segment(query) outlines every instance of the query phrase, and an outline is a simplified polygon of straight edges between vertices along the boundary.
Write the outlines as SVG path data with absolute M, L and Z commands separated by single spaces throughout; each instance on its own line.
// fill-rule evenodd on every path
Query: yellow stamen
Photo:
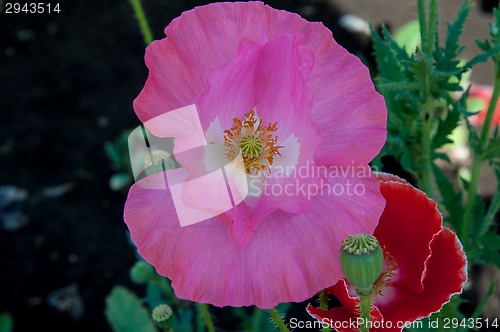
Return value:
M 273 163 L 275 156 L 281 156 L 279 149 L 285 146 L 276 146 L 278 137 L 273 137 L 272 133 L 277 130 L 276 123 L 270 123 L 263 128 L 261 120 L 256 119 L 254 109 L 245 115 L 242 122 L 237 118 L 232 119 L 234 123 L 232 128 L 224 131 L 224 142 L 226 149 L 226 154 L 229 160 L 232 160 L 241 152 L 247 174 L 256 174 L 260 171 L 266 170 L 270 172 L 270 167 Z
M 396 271 L 398 267 L 393 255 L 388 252 L 384 246 L 384 261 L 387 267 L 384 270 L 373 286 L 374 292 L 378 295 L 383 296 L 382 290 L 382 286 L 388 286 L 392 285 L 391 280 L 396 274 Z

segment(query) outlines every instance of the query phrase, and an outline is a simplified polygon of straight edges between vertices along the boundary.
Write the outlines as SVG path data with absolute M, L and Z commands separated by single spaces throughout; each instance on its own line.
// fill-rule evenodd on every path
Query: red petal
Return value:
M 424 292 L 421 294 L 428 299 L 428 306 L 433 308 L 434 311 L 438 311 L 444 303 L 448 302 L 452 295 L 461 293 L 463 286 L 467 279 L 467 260 L 462 245 L 454 232 L 445 227 L 433 240 L 431 243 L 432 254 L 426 265 L 426 270 L 424 273 Z
M 389 181 L 381 183 L 381 191 L 386 201 L 386 206 L 379 223 L 374 233 L 383 248 L 393 256 L 397 265 L 396 276 L 391 280 L 392 284 L 412 292 L 419 292 L 423 290 L 422 277 L 426 261 L 431 253 L 430 244 L 432 239 L 442 228 L 442 218 L 434 201 L 430 199 L 421 191 L 395 177 L 386 177 Z
M 347 283 L 345 279 L 342 279 L 333 286 L 328 289 L 326 293 L 334 294 L 343 306 L 330 309 L 325 311 L 319 308 L 314 308 L 309 304 L 306 309 L 311 316 L 322 322 L 326 319 L 331 325 L 339 327 L 343 326 L 346 328 L 336 328 L 337 331 L 342 332 L 356 332 L 359 330 L 347 325 L 351 322 L 355 322 L 359 316 L 358 312 L 359 298 L 353 298 L 348 293 Z M 379 310 L 373 305 L 371 312 L 371 317 L 372 321 L 382 321 L 383 318 Z M 370 329 L 371 332 L 382 331 L 377 329 Z M 336 321 L 338 325 L 334 325 Z
M 462 292 L 464 282 L 467 280 L 467 261 L 460 242 L 455 234 L 446 227 L 440 233 L 436 235 L 431 244 L 432 254 L 426 264 L 426 269 L 424 273 L 424 290 L 417 294 L 398 289 L 398 296 L 388 307 L 383 309 L 384 319 L 394 321 L 413 321 L 423 317 L 427 317 L 431 314 L 440 310 L 444 304 L 448 302 L 452 295 Z
M 347 283 L 345 279 L 342 279 L 338 282 L 328 290 L 328 292 L 335 295 L 335 296 L 342 304 L 346 309 L 352 312 L 356 312 L 356 307 L 359 301 L 357 298 L 354 298 L 349 295 L 348 290 Z

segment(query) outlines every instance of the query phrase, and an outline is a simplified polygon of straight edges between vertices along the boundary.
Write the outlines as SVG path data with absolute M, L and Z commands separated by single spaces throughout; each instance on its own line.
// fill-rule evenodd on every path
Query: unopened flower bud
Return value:
M 373 285 L 380 275 L 382 271 L 383 263 L 383 253 L 377 240 L 374 236 L 366 234 L 356 234 L 346 238 L 343 242 L 340 254 L 340 258 L 342 270 L 346 278 L 356 289 L 359 294 L 371 294 Z
M 155 324 L 161 329 L 165 329 L 169 326 L 169 322 L 173 312 L 170 306 L 166 304 L 160 304 L 153 309 L 152 314 L 151 316 Z
M 144 284 L 151 280 L 151 278 L 155 275 L 155 271 L 153 267 L 147 263 L 143 261 L 139 261 L 134 264 L 130 271 L 130 277 L 133 282 L 139 284 Z

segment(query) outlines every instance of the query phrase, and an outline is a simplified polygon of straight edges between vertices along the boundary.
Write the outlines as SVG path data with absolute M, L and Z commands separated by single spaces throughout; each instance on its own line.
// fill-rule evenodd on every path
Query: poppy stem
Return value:
M 202 315 L 206 325 L 208 332 L 215 332 L 214 324 L 213 323 L 207 304 L 199 304 L 200 310 L 201 308 Z
M 150 44 L 153 40 L 153 38 L 151 30 L 147 19 L 145 14 L 140 0 L 130 0 L 133 9 L 143 37 L 144 42 L 146 46 Z
M 325 290 L 322 290 L 319 295 L 320 304 L 320 308 L 325 311 L 328 310 L 328 301 Z M 331 330 L 330 326 L 325 325 L 323 328 L 323 332 L 330 332 Z
M 358 291 L 358 293 L 360 300 L 360 310 L 361 326 L 359 327 L 359 331 L 362 332 L 368 332 L 369 330 L 370 315 L 371 307 L 371 303 L 372 293 L 367 293 Z
M 460 230 L 460 238 L 464 246 L 465 250 L 469 249 L 469 239 L 471 232 L 472 221 L 474 206 L 477 194 L 477 187 L 478 185 L 481 167 L 484 160 L 484 156 L 482 151 L 476 151 L 474 158 L 467 196 L 467 203 L 462 226 Z M 493 92 L 487 112 L 486 118 L 483 124 L 482 131 L 481 129 L 480 143 L 483 149 L 485 149 L 487 145 L 491 125 L 500 93 L 500 65 L 495 63 L 495 80 Z
M 421 141 L 422 151 L 421 159 L 418 166 L 421 170 L 420 174 L 421 186 L 425 193 L 432 199 L 434 194 L 432 165 L 433 161 L 432 152 L 432 146 L 433 136 L 432 132 L 434 112 L 433 113 L 434 101 L 431 91 L 431 68 L 428 66 L 422 74 L 424 75 L 423 98 L 421 103 L 423 120 Z M 439 8 L 437 0 L 429 0 L 428 6 L 426 6 L 427 0 L 418 0 L 418 14 L 421 36 L 422 52 L 426 55 L 431 58 L 434 50 L 439 18 Z
M 290 332 L 288 328 L 284 322 L 282 318 L 276 309 L 277 308 L 271 308 L 273 309 L 269 309 L 268 311 L 271 317 L 281 332 Z

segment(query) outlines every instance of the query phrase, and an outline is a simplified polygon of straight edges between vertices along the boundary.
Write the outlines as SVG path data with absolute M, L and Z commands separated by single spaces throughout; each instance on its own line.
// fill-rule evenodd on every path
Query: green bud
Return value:
M 139 261 L 134 264 L 130 271 L 130 277 L 133 282 L 139 284 L 144 284 L 150 281 L 152 277 L 154 277 L 155 273 L 155 269 L 150 265 L 147 263 L 143 261 Z
M 359 294 L 371 294 L 373 285 L 379 277 L 382 272 L 383 262 L 383 253 L 377 240 L 374 236 L 366 234 L 356 234 L 346 238 L 343 242 L 340 254 L 340 258 L 342 270 L 347 280 L 355 287 Z
M 165 329 L 169 326 L 169 322 L 171 317 L 173 313 L 171 307 L 166 304 L 160 304 L 153 309 L 152 314 L 151 316 L 155 324 L 161 329 Z

